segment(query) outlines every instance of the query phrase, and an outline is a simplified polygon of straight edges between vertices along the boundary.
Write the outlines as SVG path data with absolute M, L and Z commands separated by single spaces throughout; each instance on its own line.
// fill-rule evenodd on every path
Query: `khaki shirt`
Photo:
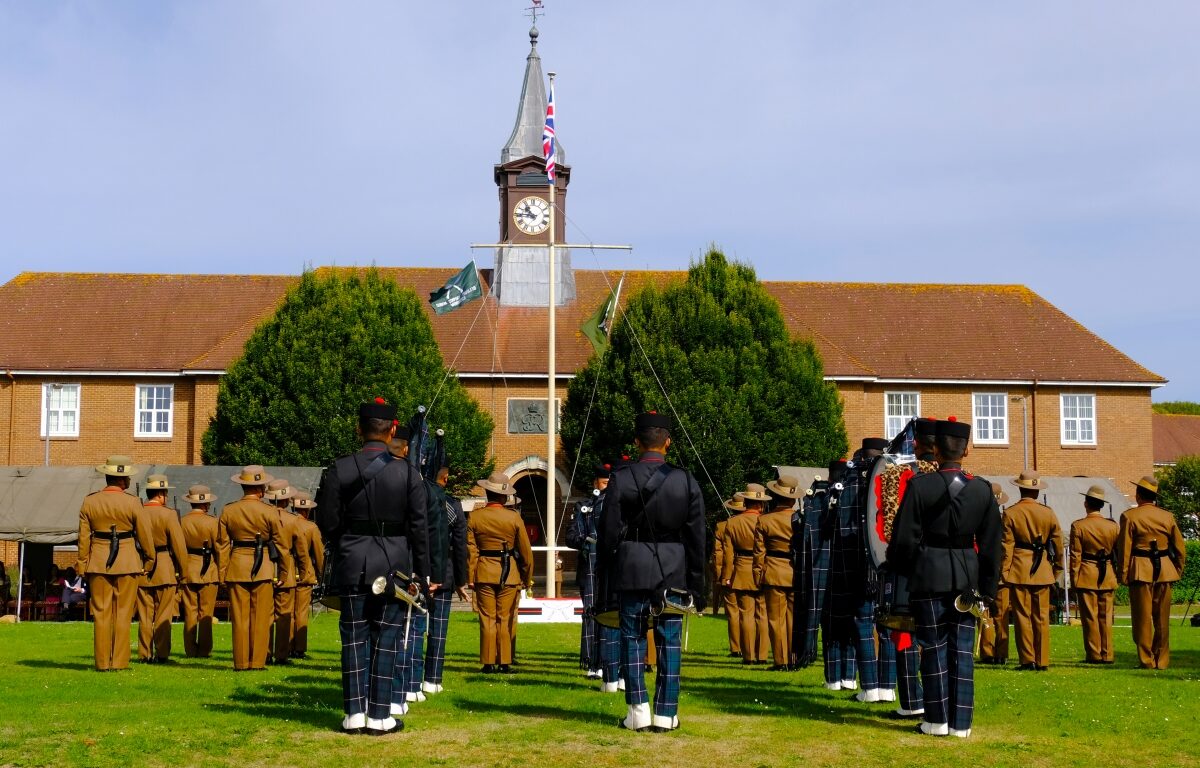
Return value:
M 305 521 L 299 515 L 278 507 L 281 535 L 284 544 L 280 555 L 287 555 L 281 559 L 278 574 L 278 588 L 293 588 L 297 586 L 302 575 L 307 575 L 312 568 L 307 546 L 307 541 L 303 525 Z
M 1184 540 L 1173 514 L 1155 505 L 1147 503 L 1126 511 L 1121 518 L 1117 547 L 1118 557 L 1118 577 L 1123 583 L 1140 582 L 1155 582 L 1151 557 L 1134 555 L 1135 550 L 1151 550 L 1151 542 L 1156 543 L 1158 551 L 1165 553 L 1173 549 L 1175 556 L 1163 556 L 1160 560 L 1160 573 L 1156 583 L 1165 583 L 1178 581 L 1185 565 L 1186 553 Z
M 757 591 L 760 577 L 755 567 L 755 561 L 753 553 L 760 515 L 757 511 L 747 511 L 739 514 L 728 521 L 724 533 L 724 562 L 722 568 L 722 581 L 731 581 L 730 588 L 736 590 Z
M 793 569 L 791 557 L 792 521 L 793 510 L 789 507 L 762 515 L 758 522 L 754 550 L 754 571 L 760 574 L 760 585 L 790 589 L 793 584 Z M 770 552 L 787 553 L 786 557 L 772 556 Z
M 304 549 L 308 557 L 308 572 L 302 571 L 298 582 L 299 586 L 314 586 L 319 583 L 324 571 L 325 555 L 323 541 L 318 526 L 313 522 L 300 517 L 300 536 L 297 540 L 295 546 L 297 550 Z
M 273 542 L 286 562 L 280 565 L 290 564 L 290 540 L 285 547 L 277 509 L 254 496 L 248 496 L 225 506 L 218 523 L 218 548 L 220 552 L 221 582 L 246 583 L 273 581 L 276 577 L 276 570 L 269 556 L 268 542 Z M 252 573 L 255 551 L 253 546 L 235 546 L 236 541 L 251 542 L 260 537 L 263 544 L 262 562 L 257 572 Z
M 117 487 L 110 486 L 86 496 L 80 510 L 77 574 L 142 575 L 150 566 L 154 552 L 151 524 L 144 517 L 140 500 Z M 107 534 L 114 530 L 118 533 L 134 531 L 134 537 L 121 539 L 117 542 L 118 554 L 111 567 L 106 565 L 112 543 L 107 539 L 92 537 L 92 533 Z
M 1048 507 L 1030 499 L 1023 499 L 1007 508 L 1003 518 L 1003 557 L 1000 574 L 1003 583 L 1010 585 L 1027 586 L 1041 586 L 1053 584 L 1063 569 L 1061 559 L 1064 551 L 1061 531 L 1055 513 Z M 1017 545 L 1022 543 L 1045 542 L 1048 538 L 1054 550 L 1046 549 L 1037 570 L 1031 573 L 1035 552 Z
M 187 560 L 186 546 L 177 511 L 159 502 L 144 502 L 143 507 L 143 516 L 151 526 L 155 551 L 153 571 L 138 581 L 140 587 L 158 587 L 177 584 L 182 569 Z
M 179 523 L 183 534 L 186 547 L 190 549 L 200 549 L 206 546 L 212 551 L 209 567 L 202 575 L 203 555 L 188 553 L 183 575 L 184 583 L 196 585 L 217 583 L 221 562 L 217 548 L 218 520 L 205 512 L 193 511 L 183 516 Z
M 514 558 L 510 559 L 510 568 L 505 585 L 521 585 L 529 583 L 532 579 L 533 555 L 527 532 L 520 516 L 517 512 L 497 504 L 490 504 L 470 512 L 467 524 L 468 574 L 470 584 L 500 584 L 501 568 L 501 558 L 497 556 L 483 555 L 482 551 L 496 551 L 506 547 L 511 550 L 515 548 L 520 555 L 519 561 Z
M 1091 512 L 1086 517 L 1072 523 L 1070 534 L 1070 568 L 1072 585 L 1077 589 L 1100 590 L 1114 590 L 1118 581 L 1114 555 L 1119 529 L 1117 523 L 1104 517 L 1099 512 Z M 1110 558 L 1102 581 L 1099 577 L 1100 567 L 1096 561 L 1084 558 L 1085 554 L 1090 557 L 1100 555 Z
M 712 563 L 711 561 L 712 572 L 716 581 L 721 581 L 722 574 L 724 563 L 724 531 L 728 522 L 728 518 L 718 521 L 714 528 L 714 541 Z

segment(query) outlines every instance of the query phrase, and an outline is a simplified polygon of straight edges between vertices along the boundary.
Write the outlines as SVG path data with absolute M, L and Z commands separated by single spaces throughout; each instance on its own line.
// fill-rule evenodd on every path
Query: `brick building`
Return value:
M 1111 478 L 1124 490 L 1153 467 L 1150 392 L 1165 382 L 1023 286 L 770 282 L 764 286 L 778 299 L 791 332 L 813 341 L 844 402 L 846 426 L 852 446 L 866 436 L 890 435 L 912 415 L 956 416 L 975 425 L 970 467 L 985 474 L 1013 474 L 1026 465 L 1050 475 L 1091 475 Z M 220 378 L 257 324 L 272 314 L 296 276 L 24 273 L 0 288 L 0 462 L 12 465 L 94 465 L 110 453 L 129 453 L 140 464 L 192 464 L 200 462 L 200 441 L 213 413 Z M 490 448 L 498 466 L 519 480 L 519 493 L 544 494 L 545 458 L 546 334 L 550 276 L 547 242 L 561 242 L 570 169 L 560 144 L 555 184 L 557 220 L 549 215 L 549 182 L 541 156 L 541 133 L 547 98 L 535 38 L 531 40 L 514 128 L 493 170 L 500 205 L 499 234 L 493 269 L 480 270 L 488 297 L 443 316 L 429 315 L 443 355 L 475 399 L 493 415 L 496 427 Z M 620 274 L 572 269 L 569 250 L 560 249 L 556 260 L 557 362 L 561 385 L 587 361 L 592 349 L 578 329 L 607 296 Z M 442 286 L 457 270 L 409 267 L 381 270 L 422 296 Z M 909 317 L 966 317 L 960 333 L 922 343 L 911 335 Z M 684 279 L 683 272 L 636 272 L 626 275 L 624 297 L 644 285 Z M 553 463 L 563 493 L 570 470 L 560 450 Z M 779 464 L 795 464 L 795 457 L 776 457 Z

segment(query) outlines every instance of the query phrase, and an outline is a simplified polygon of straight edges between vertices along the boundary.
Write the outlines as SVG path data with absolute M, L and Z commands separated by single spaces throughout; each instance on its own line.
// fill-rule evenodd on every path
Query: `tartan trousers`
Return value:
M 645 683 L 646 634 L 648 628 L 651 597 L 650 592 L 628 592 L 620 594 L 621 655 L 625 666 L 626 704 L 631 705 L 646 703 L 649 699 Z M 677 717 L 680 683 L 682 626 L 683 616 L 663 614 L 654 619 L 654 641 L 657 648 L 657 670 L 653 712 L 656 716 L 672 718 Z
M 876 648 L 874 624 L 875 602 L 868 600 L 863 600 L 856 606 L 851 625 L 853 630 L 855 657 L 857 663 L 861 690 L 868 690 L 880 687 L 888 687 L 880 679 L 879 659 Z
M 953 606 L 955 594 L 939 594 L 912 598 L 912 602 L 917 625 L 916 638 L 921 647 L 921 674 L 924 691 L 924 721 L 933 724 L 947 723 L 951 729 L 964 730 L 971 728 L 974 703 L 974 684 L 973 680 L 975 617 L 968 613 L 960 612 Z
M 895 690 L 897 683 L 897 652 L 895 643 L 892 638 L 890 631 L 885 629 L 878 632 L 878 644 L 876 668 L 877 684 L 878 689 Z
M 396 704 L 405 701 L 405 694 L 418 692 L 424 673 L 424 638 L 428 617 L 413 610 L 410 617 L 407 604 L 400 606 L 398 621 L 400 625 L 400 638 L 397 644 L 395 677 L 393 685 L 393 698 Z M 404 639 L 407 630 L 407 641 Z
M 443 589 L 433 592 L 428 614 L 428 634 L 424 659 L 424 681 L 433 684 L 442 684 L 446 644 L 450 611 L 454 590 Z
M 621 630 L 597 624 L 599 639 L 598 645 L 599 649 L 599 662 L 603 677 L 603 683 L 615 683 L 621 676 Z
M 910 640 L 910 644 L 906 649 L 896 651 L 896 666 L 898 670 L 898 695 L 900 707 L 906 710 L 911 711 L 923 709 L 924 705 L 924 693 L 920 678 L 921 653 L 918 646 Z
M 346 715 L 365 713 L 368 718 L 381 719 L 389 717 L 396 660 L 396 649 L 403 626 L 399 603 L 368 593 L 354 592 L 343 596 L 339 625 L 342 643 L 342 674 L 344 709 Z
M 581 602 L 584 610 L 581 626 L 579 663 L 581 668 L 587 670 L 600 669 L 600 655 L 597 640 L 597 624 L 590 614 L 590 610 L 595 604 L 596 576 L 589 568 L 579 579 Z M 590 559 L 582 555 L 581 560 Z

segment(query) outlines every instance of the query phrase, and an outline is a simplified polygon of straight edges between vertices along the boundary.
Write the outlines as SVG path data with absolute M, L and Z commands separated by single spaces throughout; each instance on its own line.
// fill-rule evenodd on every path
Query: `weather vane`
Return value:
M 528 11 L 534 25 L 536 25 L 536 21 L 539 15 L 545 16 L 545 11 L 543 7 L 543 0 L 532 0 L 532 6 L 526 9 Z

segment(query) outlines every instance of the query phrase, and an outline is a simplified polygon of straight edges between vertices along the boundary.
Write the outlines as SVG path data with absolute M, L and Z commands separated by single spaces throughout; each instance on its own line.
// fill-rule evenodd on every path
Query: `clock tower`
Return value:
M 542 135 L 547 104 L 544 75 L 536 48 L 539 33 L 535 25 L 529 32 L 531 49 L 528 55 L 515 126 L 501 153 L 500 161 L 494 168 L 500 207 L 499 242 L 513 244 L 496 249 L 493 292 L 503 306 L 547 306 L 549 293 L 549 245 L 550 198 L 542 147 Z M 570 172 L 562 145 L 557 139 L 555 236 L 554 243 L 565 243 L 565 211 Z M 575 284 L 568 250 L 555 249 L 556 305 L 566 304 L 575 298 Z

